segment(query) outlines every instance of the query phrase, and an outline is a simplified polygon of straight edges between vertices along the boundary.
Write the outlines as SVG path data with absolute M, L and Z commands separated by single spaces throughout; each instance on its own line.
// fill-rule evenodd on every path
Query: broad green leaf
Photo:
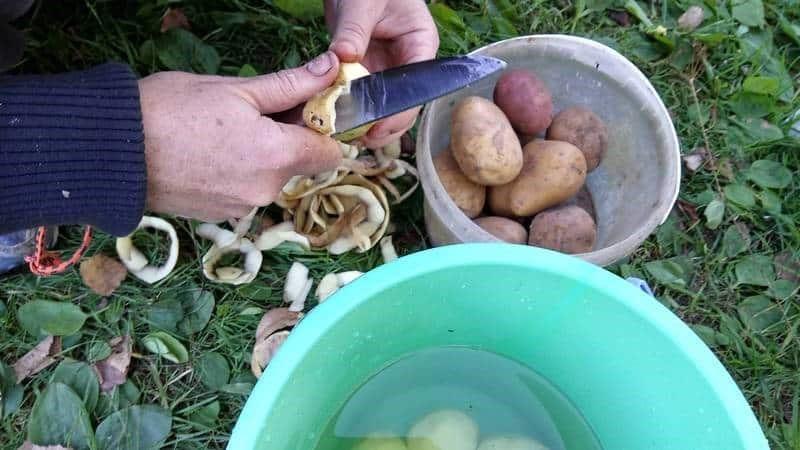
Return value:
M 272 289 L 268 286 L 263 284 L 257 283 L 250 283 L 242 286 L 237 289 L 236 293 L 248 299 L 253 300 L 269 300 L 272 294 Z
M 141 397 L 141 393 L 137 386 L 132 381 L 128 380 L 124 383 L 116 387 L 109 394 L 101 394 L 98 400 L 98 404 L 95 410 L 95 417 L 105 417 L 112 413 L 128 407 L 138 403 Z
M 776 279 L 771 257 L 763 255 L 750 255 L 745 257 L 735 265 L 735 272 L 738 284 L 746 284 L 767 287 Z
M 139 405 L 126 408 L 110 415 L 98 426 L 96 436 L 99 450 L 151 450 L 159 447 L 169 434 L 172 427 L 172 417 L 168 411 L 156 405 Z
M 185 347 L 176 339 L 167 333 L 161 331 L 150 333 L 142 339 L 142 344 L 148 351 L 161 356 L 170 361 L 177 363 L 184 363 L 188 361 L 188 353 Z
M 139 49 L 138 60 L 142 63 L 151 66 L 156 63 L 157 53 L 155 43 L 152 39 L 148 39 L 142 43 Z
M 215 303 L 213 293 L 198 288 L 184 291 L 178 296 L 183 312 L 184 318 L 178 325 L 178 329 L 185 335 L 196 333 L 203 330 L 211 317 Z
M 710 347 L 724 346 L 729 344 L 730 342 L 729 338 L 723 334 L 706 325 L 694 324 L 690 326 L 696 334 Z
M 217 424 L 220 411 L 220 405 L 219 401 L 214 401 L 194 411 L 189 417 L 189 421 L 198 426 L 197 428 L 204 429 L 212 428 Z
M 97 404 L 99 393 L 99 382 L 97 376 L 92 368 L 87 364 L 83 362 L 71 360 L 65 360 L 59 364 L 52 375 L 51 382 L 57 382 L 62 383 L 72 389 L 82 400 L 87 412 L 92 412 Z
M 724 215 L 725 207 L 724 202 L 718 199 L 714 199 L 705 207 L 704 213 L 707 222 L 706 225 L 708 228 L 713 230 L 718 228 L 722 221 Z
M 765 120 L 751 117 L 752 118 L 741 118 L 738 120 L 734 120 L 734 122 L 744 133 L 749 139 L 745 140 L 747 144 L 753 144 L 776 141 L 782 139 L 784 136 L 782 130 L 773 124 Z
M 108 306 L 103 313 L 104 319 L 107 324 L 113 324 L 119 321 L 125 311 L 125 305 L 123 301 L 118 298 L 113 298 L 110 302 Z
M 162 64 L 170 69 L 190 72 L 195 70 L 210 74 L 216 74 L 220 61 L 219 55 L 214 48 L 205 43 L 189 31 L 181 28 L 174 28 L 161 35 L 156 42 L 156 49 L 158 57 Z
M 782 210 L 782 198 L 770 190 L 765 190 L 759 193 L 759 199 L 765 211 L 769 212 L 771 214 L 780 214 Z
M 732 17 L 742 24 L 751 27 L 762 27 L 765 23 L 765 17 L 764 6 L 761 0 L 732 0 Z
M 792 182 L 793 174 L 788 168 L 777 162 L 769 160 L 758 160 L 751 165 L 747 172 L 747 178 L 756 184 L 764 188 L 780 189 L 785 188 Z
M 748 76 L 743 83 L 743 90 L 749 93 L 772 96 L 778 95 L 780 84 L 779 80 L 773 77 L 759 76 Z
M 243 373 L 233 378 L 230 383 L 225 385 L 220 388 L 220 391 L 232 394 L 243 395 L 245 396 L 250 394 L 257 380 L 251 373 Z
M 442 3 L 434 3 L 429 5 L 429 10 L 435 21 L 438 26 L 452 32 L 461 33 L 466 32 L 466 26 L 459 15 L 454 10 Z
M 794 41 L 796 45 L 800 46 L 800 25 L 796 23 L 793 23 L 788 20 L 782 15 L 780 15 L 779 20 L 779 24 L 782 31 Z
M 154 303 L 148 308 L 147 319 L 153 329 L 159 329 L 177 333 L 179 323 L 184 319 L 184 309 L 179 299 L 175 298 L 170 298 Z
M 254 67 L 249 64 L 245 64 L 243 65 L 242 65 L 238 73 L 239 78 L 240 77 L 251 77 L 256 76 L 259 74 L 258 73 Z
M 723 252 L 726 257 L 733 257 L 748 250 L 750 245 L 750 239 L 749 232 L 744 224 L 736 224 L 728 227 L 723 235 L 722 248 Z
M 102 360 L 106 358 L 112 354 L 112 350 L 108 343 L 101 341 L 95 341 L 90 347 L 87 352 L 87 360 L 92 363 Z
M 85 450 L 95 447 L 93 430 L 89 416 L 81 400 L 75 392 L 63 383 L 55 382 L 49 384 L 36 400 L 28 420 L 28 440 L 37 445 L 61 445 L 77 450 Z
M 664 260 L 652 261 L 645 263 L 644 268 L 654 279 L 660 283 L 670 287 L 684 288 L 688 285 L 691 271 L 691 262 L 685 258 L 672 258 Z
M 747 328 L 757 333 L 761 333 L 782 320 L 783 314 L 779 307 L 767 297 L 762 295 L 745 298 L 737 307 L 737 311 L 741 320 Z
M 323 0 L 274 0 L 274 5 L 281 10 L 295 18 L 303 20 L 310 20 L 324 16 Z
M 17 411 L 23 399 L 23 387 L 16 382 L 16 375 L 14 369 L 10 366 L 6 365 L 0 360 L 0 418 L 4 418 L 9 416 Z
M 77 333 L 82 327 L 88 316 L 77 306 L 71 303 L 40 300 L 34 300 L 26 303 L 19 308 L 17 315 L 20 325 L 29 333 L 35 336 L 46 335 L 65 336 Z
M 227 361 L 221 354 L 214 352 L 210 352 L 201 356 L 197 362 L 196 370 L 199 378 L 204 385 L 210 389 L 217 390 L 228 383 L 230 376 L 230 369 Z
M 258 307 L 254 307 L 250 306 L 252 307 L 247 307 L 243 309 L 243 310 L 239 312 L 239 315 L 247 316 L 248 315 L 259 315 L 264 313 L 263 309 Z
M 1 299 L 0 302 L 0 319 L 5 318 L 7 312 L 7 308 L 5 304 Z
M 731 98 L 729 104 L 731 109 L 737 116 L 745 118 L 761 118 L 766 116 L 775 110 L 776 106 L 776 101 L 774 97 L 744 92 L 739 92 Z
M 729 185 L 724 188 L 724 192 L 727 199 L 747 209 L 755 208 L 755 196 L 752 190 L 747 186 L 740 184 L 732 184 L 734 185 Z
M 767 294 L 772 297 L 781 300 L 789 299 L 795 292 L 798 288 L 798 283 L 789 280 L 779 279 L 773 282 L 769 287 Z

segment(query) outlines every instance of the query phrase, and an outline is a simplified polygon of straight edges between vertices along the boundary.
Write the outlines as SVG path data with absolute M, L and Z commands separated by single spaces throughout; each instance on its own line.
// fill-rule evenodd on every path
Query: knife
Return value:
M 336 136 L 358 127 L 416 107 L 463 88 L 504 69 L 507 63 L 495 58 L 475 55 L 471 56 L 449 57 L 414 63 L 374 73 L 352 81 L 349 94 L 341 95 L 336 103 Z

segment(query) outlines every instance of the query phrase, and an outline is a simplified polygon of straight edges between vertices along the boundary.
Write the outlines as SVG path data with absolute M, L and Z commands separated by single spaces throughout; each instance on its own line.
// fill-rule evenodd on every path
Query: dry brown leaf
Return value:
M 251 370 L 254 376 L 258 378 L 262 375 L 263 371 L 269 364 L 290 333 L 289 331 L 281 331 L 271 335 L 264 340 L 257 342 L 254 348 L 251 360 Z
M 95 254 L 95 255 L 83 261 L 80 266 L 80 273 L 84 284 L 97 294 L 104 296 L 109 296 L 118 288 L 127 275 L 127 269 L 122 263 L 115 259 L 102 254 Z
M 282 329 L 292 327 L 298 323 L 304 315 L 300 312 L 295 312 L 291 311 L 287 308 L 274 308 L 265 313 L 260 322 L 257 328 L 256 335 L 256 341 L 260 341 L 265 339 L 276 332 Z
M 72 447 L 66 447 L 59 445 L 54 445 L 42 446 L 34 444 L 29 441 L 25 441 L 19 448 L 18 450 L 72 450 Z
M 705 162 L 709 157 L 707 149 L 704 147 L 700 147 L 693 150 L 690 154 L 683 156 L 683 160 L 686 166 L 689 171 L 694 172 L 700 169 L 700 168 Z
M 100 385 L 102 392 L 110 392 L 114 387 L 125 383 L 130 366 L 132 347 L 132 342 L 130 336 L 126 336 L 116 337 L 110 340 L 109 344 L 112 348 L 112 352 L 110 356 L 94 364 L 93 367 L 100 381 Z
M 683 31 L 690 32 L 698 28 L 704 19 L 704 12 L 702 8 L 696 5 L 688 8 L 679 18 L 677 22 L 678 24 L 678 28 Z
M 20 358 L 14 365 L 14 370 L 16 375 L 17 383 L 43 370 L 55 362 L 61 350 L 61 337 L 48 336 L 27 353 Z
M 787 250 L 776 255 L 774 259 L 774 264 L 776 268 L 777 277 L 779 278 L 793 282 L 800 282 L 800 258 L 793 256 L 791 252 Z
M 187 18 L 182 8 L 169 8 L 162 18 L 161 27 L 160 31 L 163 33 L 171 29 L 178 28 L 191 29 Z

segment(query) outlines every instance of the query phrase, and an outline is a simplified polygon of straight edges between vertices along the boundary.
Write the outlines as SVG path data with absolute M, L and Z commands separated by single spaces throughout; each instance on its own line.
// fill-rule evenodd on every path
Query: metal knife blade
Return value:
M 449 57 L 415 63 L 375 73 L 352 81 L 349 94 L 342 95 L 336 102 L 336 134 L 340 134 L 361 126 L 421 105 L 465 87 L 505 68 L 507 63 L 499 59 L 475 55 L 471 56 Z

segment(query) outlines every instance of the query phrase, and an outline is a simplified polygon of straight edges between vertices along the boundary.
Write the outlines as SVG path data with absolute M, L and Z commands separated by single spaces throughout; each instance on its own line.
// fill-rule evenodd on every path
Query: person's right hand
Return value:
M 265 116 L 291 109 L 332 84 L 338 72 L 338 59 L 332 52 L 328 52 L 302 67 L 251 78 L 204 76 L 178 72 L 163 72 L 146 77 L 139 82 L 145 141 L 148 181 L 147 210 L 216 222 L 244 216 L 254 207 L 267 205 L 275 200 L 281 188 L 294 175 L 319 173 L 336 168 L 342 153 L 334 140 L 304 127 L 277 122 Z

